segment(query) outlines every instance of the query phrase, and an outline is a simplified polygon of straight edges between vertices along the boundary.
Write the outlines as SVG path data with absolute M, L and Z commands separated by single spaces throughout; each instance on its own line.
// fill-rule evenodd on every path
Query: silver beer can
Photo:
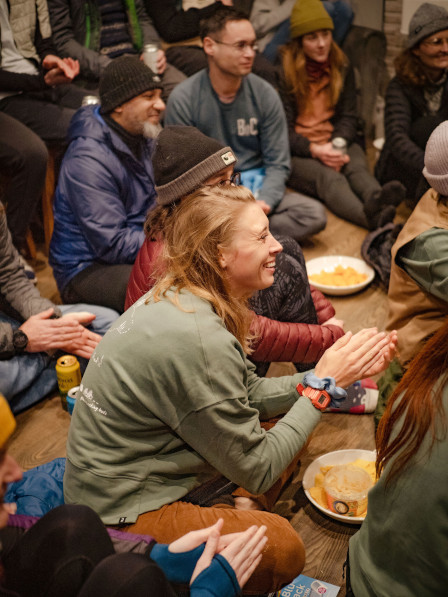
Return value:
M 151 69 L 154 74 L 158 74 L 157 63 L 157 54 L 159 47 L 155 44 L 146 44 L 143 49 L 143 60 L 146 65 Z
M 86 95 L 85 97 L 84 95 L 82 102 L 82 106 L 92 105 L 99 104 L 100 102 L 100 98 L 94 95 Z
M 347 144 L 345 139 L 341 137 L 336 137 L 332 139 L 332 146 L 333 150 L 337 151 L 342 154 L 346 154 L 347 152 Z

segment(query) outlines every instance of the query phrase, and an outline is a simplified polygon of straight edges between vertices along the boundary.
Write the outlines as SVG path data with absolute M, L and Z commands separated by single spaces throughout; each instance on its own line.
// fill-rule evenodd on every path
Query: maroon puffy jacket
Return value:
M 256 361 L 265 362 L 274 362 L 279 361 L 290 362 L 313 363 L 317 362 L 325 350 L 345 333 L 340 327 L 332 325 L 324 326 L 315 324 L 279 322 L 254 313 L 251 330 L 260 336 L 250 357 Z M 129 279 L 125 305 L 126 310 L 154 285 L 153 271 L 155 262 L 161 251 L 162 243 L 146 239 L 138 254 Z M 311 286 L 311 292 L 319 324 L 323 323 L 335 315 L 334 308 L 321 292 Z

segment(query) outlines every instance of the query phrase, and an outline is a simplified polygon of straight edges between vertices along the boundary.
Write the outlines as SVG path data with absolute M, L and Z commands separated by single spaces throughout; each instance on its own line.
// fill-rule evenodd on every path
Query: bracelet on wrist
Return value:
M 302 383 L 305 389 L 308 388 L 324 392 L 330 399 L 324 408 L 331 406 L 334 408 L 339 408 L 341 402 L 348 396 L 344 389 L 337 386 L 334 378 L 332 377 L 319 378 L 311 371 L 305 374 Z M 307 394 L 312 394 L 315 401 L 318 400 L 317 396 L 308 390 Z M 313 398 L 309 396 L 315 407 L 320 408 L 313 402 Z M 323 399 L 320 399 L 320 404 L 324 403 Z

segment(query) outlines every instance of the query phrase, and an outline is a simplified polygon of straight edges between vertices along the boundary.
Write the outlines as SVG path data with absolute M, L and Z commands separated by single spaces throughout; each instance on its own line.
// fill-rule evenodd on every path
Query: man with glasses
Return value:
M 324 207 L 318 201 L 297 193 L 285 192 L 285 186 L 290 170 L 290 159 L 287 126 L 280 98 L 272 86 L 251 72 L 256 48 L 256 35 L 250 22 L 245 15 L 229 7 L 223 7 L 212 16 L 201 23 L 201 37 L 208 60 L 208 67 L 182 83 L 174 90 L 168 101 L 165 120 L 166 124 L 179 124 L 195 126 L 205 134 L 233 148 L 238 159 L 238 169 L 241 173 L 241 182 L 253 191 L 260 205 L 269 217 L 271 232 L 290 236 L 299 242 L 323 229 L 326 223 Z

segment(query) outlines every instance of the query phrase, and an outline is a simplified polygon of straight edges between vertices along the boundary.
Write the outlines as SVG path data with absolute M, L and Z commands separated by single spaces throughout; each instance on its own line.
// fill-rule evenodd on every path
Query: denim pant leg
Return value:
M 57 388 L 57 380 L 55 370 L 55 359 L 44 353 L 24 353 L 0 362 L 0 391 L 9 402 L 14 415 L 36 403 L 46 395 Z M 15 330 L 22 324 L 0 312 L 0 322 L 9 323 Z
M 88 327 L 94 332 L 102 336 L 107 332 L 111 325 L 119 316 L 118 312 L 110 308 L 92 304 L 76 303 L 78 304 L 62 305 L 58 306 L 63 314 L 75 312 L 87 311 L 96 315 L 96 317 Z
M 57 390 L 57 379 L 55 369 L 56 357 L 52 357 L 43 352 L 35 353 L 25 353 L 6 360 L 0 360 L 0 392 L 7 398 L 14 414 L 28 408 L 39 401 L 51 392 Z M 85 311 L 93 312 L 97 316 L 89 327 L 96 333 L 104 335 L 112 323 L 118 316 L 117 312 L 107 308 L 94 305 L 75 304 L 77 305 L 64 305 L 60 307 L 63 313 Z M 11 325 L 16 330 L 21 323 L 0 312 L 0 321 Z M 81 369 L 85 369 L 88 361 L 79 358 Z

